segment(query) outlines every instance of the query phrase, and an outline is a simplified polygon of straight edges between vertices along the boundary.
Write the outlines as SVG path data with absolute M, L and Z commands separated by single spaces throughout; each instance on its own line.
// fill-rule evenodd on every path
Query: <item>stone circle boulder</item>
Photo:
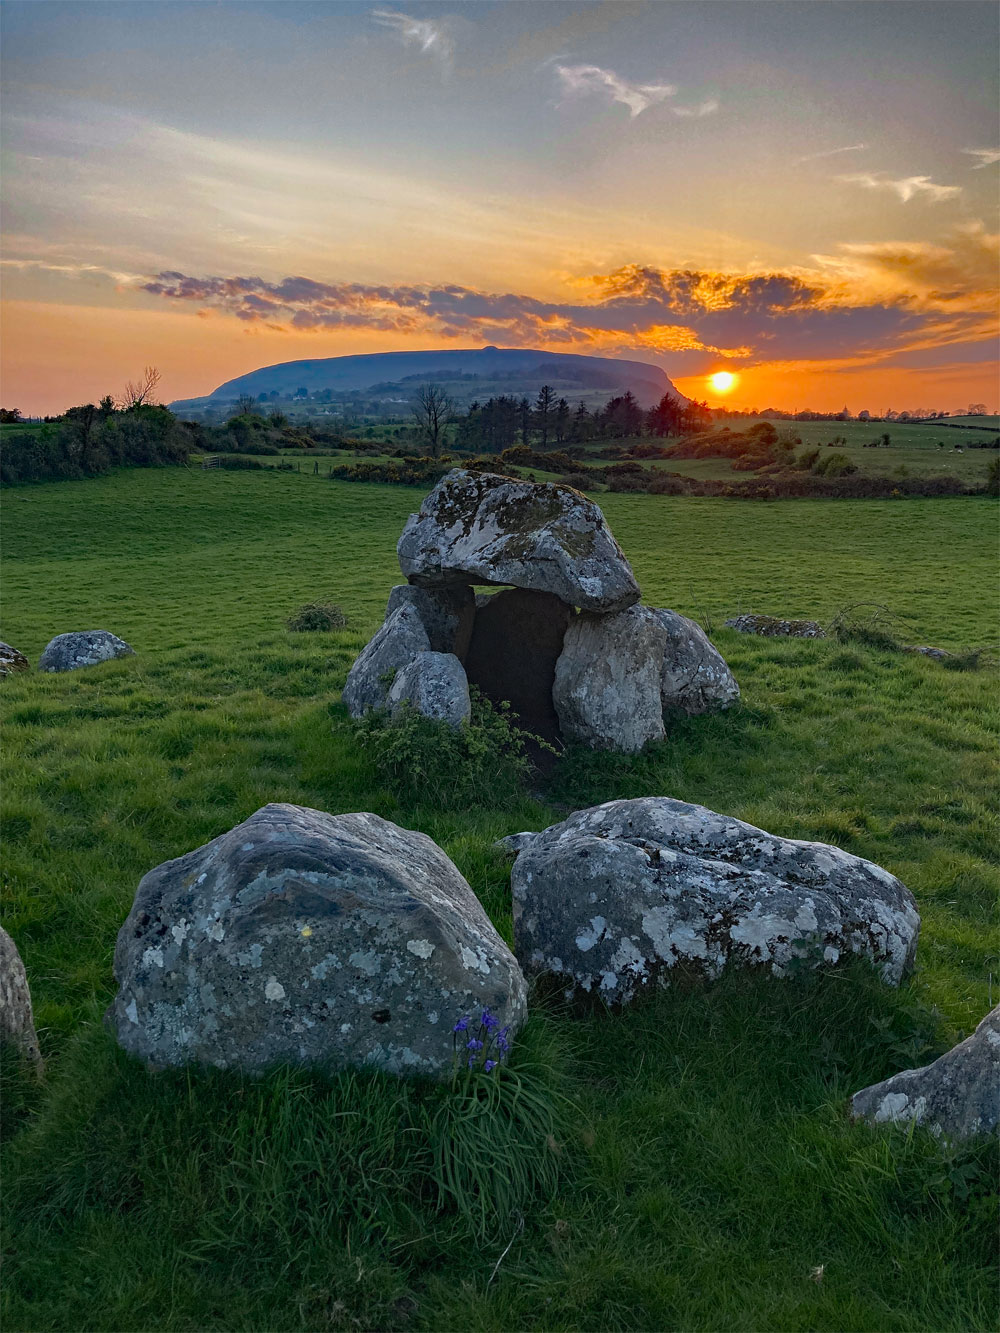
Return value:
M 468 681 L 462 665 L 454 654 L 428 651 L 419 653 L 405 666 L 398 671 L 389 690 L 387 702 L 394 719 L 406 705 L 430 719 L 443 722 L 457 729 L 472 716 Z
M 418 609 L 411 603 L 403 602 L 391 613 L 355 661 L 348 675 L 342 695 L 343 701 L 350 715 L 356 719 L 371 709 L 381 709 L 387 706 L 389 689 L 395 673 L 407 666 L 418 654 L 430 651 L 430 642 Z
M 666 632 L 666 643 L 661 674 L 661 702 L 665 712 L 679 711 L 692 715 L 729 707 L 739 701 L 740 689 L 725 661 L 697 623 L 670 609 L 651 609 L 651 613 Z
M 19 650 L 4 642 L 0 641 L 0 679 L 4 678 L 16 673 L 30 671 L 30 664 L 28 660 Z
M 40 1072 L 42 1066 L 42 1059 L 34 1023 L 31 998 L 25 969 L 13 938 L 0 926 L 0 1042 L 16 1046 L 23 1056 L 34 1064 Z
M 134 650 L 123 640 L 107 630 L 62 633 L 52 639 L 43 651 L 38 663 L 38 670 L 49 673 L 70 671 L 96 665 L 102 662 L 135 654 Z
M 768 637 L 783 637 L 826 638 L 826 631 L 819 622 L 811 620 L 782 619 L 764 615 L 744 614 L 724 621 L 725 625 L 740 632 Z
M 368 813 L 333 815 L 288 804 L 270 804 L 202 848 L 157 867 L 143 878 L 117 943 L 113 970 L 120 989 L 105 1018 L 123 1048 L 156 1068 L 194 1063 L 255 1072 L 282 1062 L 327 1070 L 356 1066 L 444 1078 L 453 1069 L 453 1025 L 472 1011 L 488 1007 L 503 1026 L 515 1031 L 526 1017 L 526 987 L 522 972 L 459 871 L 432 840 Z
M 714 979 L 731 966 L 760 966 L 781 977 L 798 966 L 832 964 L 850 954 L 869 958 L 886 982 L 896 985 L 913 962 L 920 920 L 911 894 L 899 880 L 877 865 L 832 846 L 782 838 L 706 808 L 664 797 L 614 801 L 582 811 L 534 836 L 520 833 L 504 844 L 517 854 L 512 873 L 516 953 L 527 975 L 554 975 L 570 998 L 597 997 L 610 1005 L 626 1004 L 651 985 L 668 985 L 674 972 Z
M 629 564 L 610 531 L 599 508 L 579 492 L 562 485 L 525 482 L 498 475 L 454 469 L 442 479 L 407 523 L 397 547 L 401 569 L 411 583 L 431 587 L 460 583 L 506 585 L 552 593 L 569 605 L 596 612 L 618 612 L 639 600 L 639 589 Z
M 905 1070 L 855 1094 L 851 1100 L 851 1112 L 854 1118 L 867 1120 L 875 1124 L 890 1123 L 914 1124 L 926 1127 L 933 1135 L 949 1140 L 963 1140 L 980 1135 L 995 1134 L 1000 1126 L 1000 1006 L 996 1006 L 979 1024 L 972 1035 L 927 1066 Z
M 616 614 L 600 615 L 582 613 L 570 622 L 554 674 L 553 700 L 563 737 L 597 748 L 633 753 L 665 735 L 661 697 L 661 679 L 668 638 L 655 614 L 646 607 L 634 606 Z

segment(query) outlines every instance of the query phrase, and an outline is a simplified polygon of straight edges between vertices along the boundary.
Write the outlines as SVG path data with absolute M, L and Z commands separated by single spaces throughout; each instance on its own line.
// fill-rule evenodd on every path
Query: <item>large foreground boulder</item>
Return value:
M 140 883 L 131 912 L 118 936 L 114 967 L 120 990 L 106 1017 L 123 1048 L 154 1066 L 201 1064 L 256 1072 L 281 1062 L 327 1069 L 361 1065 L 393 1072 L 446 1076 L 452 1069 L 455 1024 L 463 1017 L 488 1006 L 504 1028 L 517 1029 L 526 1015 L 526 987 L 521 971 L 457 868 L 429 838 L 367 813 L 335 816 L 289 804 L 271 804 L 211 843 L 149 872 Z
M 668 638 L 655 614 L 646 607 L 634 606 L 614 615 L 581 614 L 572 620 L 566 632 L 563 647 L 555 669 L 553 700 L 563 737 L 597 748 L 632 753 L 665 736 L 661 696 L 661 677 Z
M 629 606 L 639 600 L 639 589 L 630 566 L 611 533 L 599 508 L 579 492 L 562 485 L 530 483 L 501 476 L 455 469 L 444 477 L 425 499 L 418 514 L 410 516 L 397 547 L 401 569 L 410 582 L 424 586 L 464 584 L 508 585 L 552 593 L 569 605 L 596 612 L 614 612 Z
M 41 1071 L 42 1059 L 34 1023 L 31 999 L 25 969 L 14 941 L 4 929 L 0 926 L 0 1042 L 13 1045 Z
M 471 703 L 468 682 L 464 669 L 455 654 L 429 651 L 420 653 L 398 672 L 388 692 L 388 704 L 393 718 L 397 718 L 403 708 L 408 706 L 428 718 L 446 723 L 456 729 L 471 718 Z
M 387 706 L 388 695 L 395 673 L 407 666 L 418 654 L 430 651 L 430 641 L 418 609 L 408 602 L 401 602 L 391 613 L 355 661 L 348 675 L 342 695 L 343 701 L 350 715 L 356 719 L 371 709 L 381 709 Z
M 0 680 L 15 673 L 30 671 L 30 664 L 27 658 L 18 650 L 5 642 L 0 642 Z
M 917 1069 L 908 1069 L 857 1093 L 851 1100 L 852 1115 L 875 1123 L 898 1122 L 925 1126 L 936 1136 L 951 1140 L 960 1140 L 997 1132 L 1000 1121 L 1000 1006 L 996 1006 L 980 1023 L 973 1034 L 931 1064 Z
M 740 689 L 725 661 L 697 623 L 671 609 L 651 609 L 651 613 L 666 632 L 666 643 L 661 674 L 661 701 L 665 712 L 682 712 L 692 715 L 729 707 L 739 701 Z
M 134 650 L 123 640 L 107 630 L 62 633 L 52 639 L 43 652 L 38 663 L 38 670 L 49 673 L 70 671 L 96 665 L 102 662 L 135 654 Z
M 512 872 L 516 953 L 526 973 L 555 975 L 569 998 L 597 996 L 610 1005 L 626 1004 L 653 984 L 668 984 L 674 971 L 714 978 L 730 966 L 763 966 L 781 977 L 794 964 L 834 963 L 852 953 L 870 959 L 888 983 L 897 984 L 914 959 L 920 920 L 911 894 L 900 881 L 879 866 L 829 845 L 782 838 L 706 808 L 666 798 L 652 797 L 611 802 L 581 811 L 536 835 L 520 834 L 504 842 L 517 856 Z

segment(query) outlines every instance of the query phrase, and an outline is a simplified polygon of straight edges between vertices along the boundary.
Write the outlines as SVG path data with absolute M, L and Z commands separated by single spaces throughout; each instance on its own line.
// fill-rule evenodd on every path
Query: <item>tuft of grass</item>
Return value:
M 297 609 L 286 621 L 287 628 L 293 632 L 327 632 L 347 626 L 347 619 L 342 607 L 334 603 L 319 601 L 314 601 L 305 604 Z

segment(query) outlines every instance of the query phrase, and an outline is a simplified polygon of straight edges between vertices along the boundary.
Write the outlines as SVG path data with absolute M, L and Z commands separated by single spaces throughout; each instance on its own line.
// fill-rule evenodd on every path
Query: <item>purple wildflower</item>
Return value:
M 496 1066 L 497 1062 L 493 1060 L 485 1060 L 484 1069 L 487 1074 L 492 1071 Z
M 463 1032 L 467 1030 L 469 1025 L 470 1020 L 468 1016 L 464 1016 L 455 1023 L 453 1030 L 453 1032 Z
M 467 1049 L 474 1051 L 478 1051 L 483 1049 L 483 1041 L 473 1038 L 467 1042 Z
M 499 1027 L 499 1021 L 487 1008 L 483 1010 L 481 1017 L 481 1024 L 488 1032 L 495 1028 Z

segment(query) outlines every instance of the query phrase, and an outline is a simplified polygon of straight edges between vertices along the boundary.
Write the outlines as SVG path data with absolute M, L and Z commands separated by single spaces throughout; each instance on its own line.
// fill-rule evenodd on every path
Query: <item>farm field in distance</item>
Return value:
M 989 1329 L 995 1324 L 996 1144 L 944 1152 L 925 1136 L 850 1126 L 843 1107 L 851 1091 L 944 1051 L 995 1003 L 1000 975 L 995 787 L 998 698 L 994 670 L 949 671 L 932 661 L 854 642 L 758 639 L 724 628 L 724 617 L 746 611 L 829 620 L 852 602 L 887 603 L 921 642 L 953 649 L 994 645 L 996 503 L 985 498 L 748 502 L 603 493 L 600 504 L 651 605 L 672 607 L 704 623 L 742 685 L 742 704 L 725 714 L 688 719 L 639 758 L 570 752 L 536 793 L 489 792 L 463 808 L 384 781 L 348 725 L 338 697 L 350 664 L 379 622 L 398 571 L 394 545 L 420 489 L 328 481 L 303 473 L 139 469 L 6 491 L 3 636 L 34 660 L 56 632 L 104 627 L 126 638 L 138 655 L 80 673 L 4 680 L 3 913 L 25 959 L 49 1073 L 44 1087 L 5 1069 L 6 1327 L 21 1329 L 651 1329 Z M 201 1072 L 150 1074 L 117 1052 L 100 1019 L 113 994 L 111 953 L 142 873 L 228 829 L 268 801 L 290 801 L 330 811 L 370 810 L 435 838 L 471 883 L 503 937 L 511 939 L 509 868 L 493 841 L 602 800 L 653 793 L 696 801 L 787 836 L 830 841 L 889 868 L 914 891 L 923 921 L 915 975 L 896 993 L 856 967 L 782 983 L 746 972 L 711 988 L 674 989 L 622 1016 L 575 1019 L 540 1006 L 514 1052 L 565 1112 L 553 1153 L 560 1186 L 477 1237 L 452 1197 L 441 1202 L 420 1171 L 420 1087 L 376 1076 L 277 1074 L 257 1081 Z M 289 634 L 284 618 L 316 597 L 341 604 L 349 625 L 331 634 Z M 488 1183 L 492 1145 L 484 1140 L 477 1160 Z

